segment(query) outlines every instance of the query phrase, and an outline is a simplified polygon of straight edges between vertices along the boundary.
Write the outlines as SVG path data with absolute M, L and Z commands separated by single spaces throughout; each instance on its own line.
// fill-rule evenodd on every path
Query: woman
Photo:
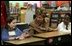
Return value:
M 44 20 L 43 16 L 39 14 L 40 15 L 36 15 L 36 17 L 33 22 L 30 23 L 30 30 L 31 28 L 30 33 L 32 34 L 41 33 L 49 31 L 48 30 L 48 23 L 44 21 Z
M 22 33 L 17 27 L 16 29 L 16 24 L 17 20 L 13 17 L 9 17 L 7 20 L 7 24 L 5 28 L 2 29 L 2 34 L 1 35 L 2 41 L 5 41 L 18 39 L 23 39 L 28 36 L 30 36 L 28 34 L 24 33 Z

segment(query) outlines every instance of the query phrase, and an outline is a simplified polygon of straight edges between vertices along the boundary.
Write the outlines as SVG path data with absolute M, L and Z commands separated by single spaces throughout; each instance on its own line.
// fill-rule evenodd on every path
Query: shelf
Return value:
M 69 10 L 67 11 L 53 11 L 53 13 L 71 13 L 71 11 Z

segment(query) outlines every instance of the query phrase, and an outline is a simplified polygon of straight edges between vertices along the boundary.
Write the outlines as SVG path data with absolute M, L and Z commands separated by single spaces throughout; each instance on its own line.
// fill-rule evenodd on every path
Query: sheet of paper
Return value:
M 16 35 L 15 31 L 9 31 L 9 36 L 12 36 Z

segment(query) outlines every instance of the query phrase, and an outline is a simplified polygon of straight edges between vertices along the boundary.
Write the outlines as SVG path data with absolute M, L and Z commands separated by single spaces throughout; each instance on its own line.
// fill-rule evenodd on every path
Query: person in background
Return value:
M 9 10 L 10 14 L 14 14 L 14 8 L 12 3 L 10 3 L 9 6 Z
M 14 12 L 14 13 L 18 14 L 20 10 L 19 5 L 19 3 L 16 3 L 14 9 L 15 7 Z
M 25 37 L 29 36 L 29 34 L 23 33 L 22 32 L 22 31 L 17 28 L 16 25 L 17 20 L 13 17 L 9 17 L 7 20 L 7 24 L 5 28 L 2 29 L 1 37 L 2 41 L 15 40 L 20 39 L 20 40 L 25 38 Z
M 20 9 L 20 21 L 21 23 L 25 23 L 25 19 L 26 15 L 25 17 L 26 13 L 26 8 L 22 7 Z
M 19 3 L 16 3 L 14 9 L 14 14 L 16 15 L 17 21 L 18 23 L 19 21 L 19 16 L 20 18 L 19 14 L 20 10 L 19 6 L 20 8 Z
M 39 14 L 37 14 L 35 18 L 30 24 L 30 32 L 32 35 L 35 34 L 46 32 L 48 31 L 48 23 L 45 22 L 43 16 Z
M 32 9 L 32 5 L 30 4 L 28 4 L 26 12 L 25 19 L 26 23 L 31 24 L 29 23 L 33 21 L 33 16 L 35 13 L 36 12 Z
M 66 13 L 64 17 L 63 23 L 62 21 L 60 24 L 59 24 L 57 29 L 59 30 L 57 31 L 69 32 L 71 32 L 71 25 L 70 18 L 70 14 L 68 13 Z

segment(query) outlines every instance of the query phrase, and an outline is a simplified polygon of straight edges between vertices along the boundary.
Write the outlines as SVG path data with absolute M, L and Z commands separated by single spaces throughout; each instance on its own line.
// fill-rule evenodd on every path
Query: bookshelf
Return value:
M 58 24 L 63 21 L 65 14 L 67 13 L 71 14 L 71 11 L 69 10 L 67 11 L 51 11 L 51 12 L 50 16 L 51 14 L 50 19 L 50 25 L 48 26 L 53 27 L 57 27 Z
M 58 13 L 51 13 L 50 21 L 50 25 L 48 25 L 52 28 L 56 28 L 59 22 L 60 16 L 60 14 Z

